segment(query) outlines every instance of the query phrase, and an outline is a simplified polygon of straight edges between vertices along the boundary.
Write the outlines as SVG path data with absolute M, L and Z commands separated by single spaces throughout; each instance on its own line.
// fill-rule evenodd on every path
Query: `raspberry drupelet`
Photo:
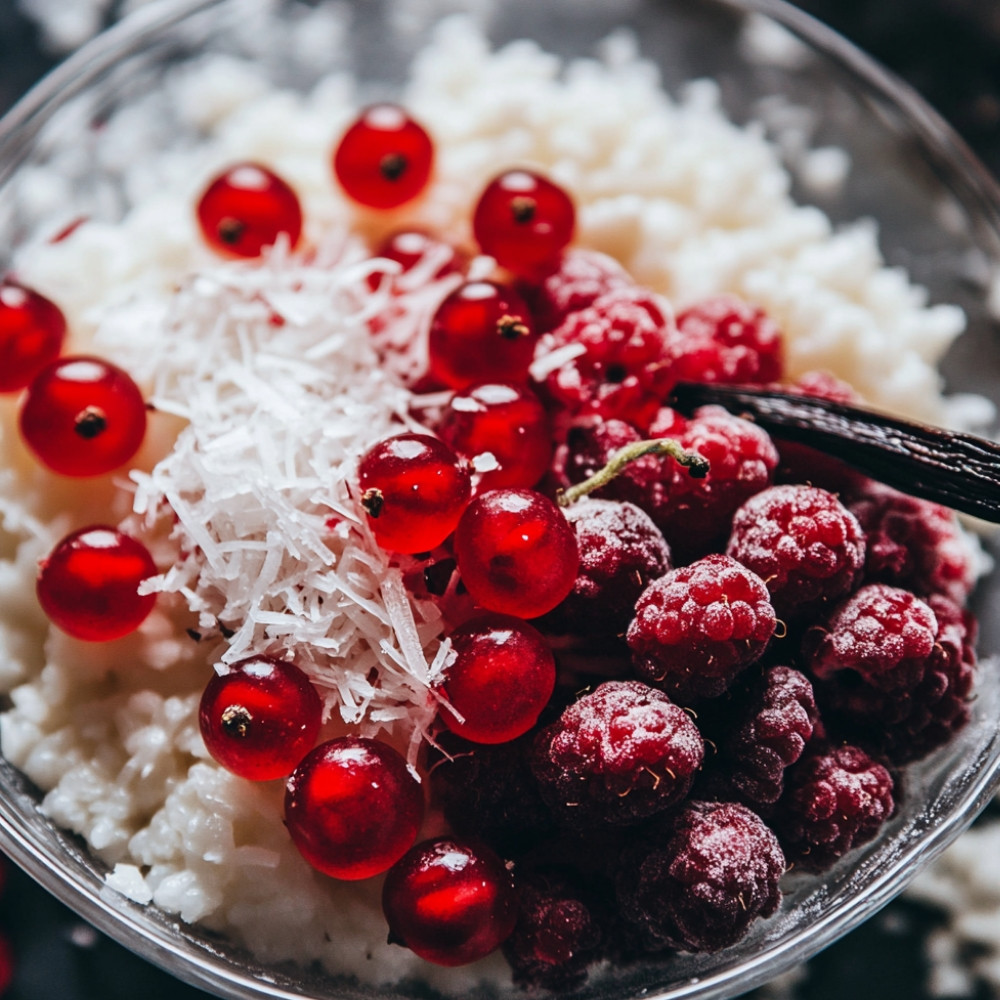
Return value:
M 922 596 L 939 593 L 960 604 L 965 602 L 974 584 L 975 574 L 970 545 L 966 542 L 954 513 L 940 505 L 904 494 L 881 484 L 870 482 L 863 489 L 855 493 L 849 506 L 866 534 L 867 548 L 864 577 L 867 582 L 880 582 L 904 588 Z
M 689 715 L 662 693 L 638 681 L 607 681 L 563 711 L 558 721 L 546 727 L 536 737 L 530 761 L 543 798 L 567 826 L 577 829 L 596 824 L 631 825 L 677 805 L 686 796 L 703 761 L 705 743 Z
M 671 568 L 669 548 L 659 530 L 645 513 L 631 503 L 589 499 L 569 506 L 564 513 L 575 531 L 580 558 L 580 566 L 572 591 L 545 621 L 546 628 L 586 636 L 622 636 L 632 619 L 636 602 L 649 583 L 659 578 Z
M 894 812 L 894 783 L 889 771 L 858 747 L 847 744 L 832 749 L 811 751 L 787 772 L 785 791 L 778 804 L 772 821 L 789 861 L 805 871 L 820 872 L 829 868 L 850 851 L 872 840 Z
M 675 380 L 737 384 L 763 384 L 781 380 L 783 373 L 783 348 L 780 330 L 764 311 L 733 295 L 720 295 L 694 304 L 676 315 L 676 336 L 671 340 L 670 357 L 672 374 Z
M 818 488 L 801 485 L 783 485 L 769 488 L 750 498 L 734 515 L 727 553 L 764 579 L 777 615 L 786 619 L 812 614 L 848 595 L 859 581 L 864 565 L 865 548 L 864 535 L 857 521 L 834 495 Z
M 670 571 L 645 590 L 636 605 L 636 614 L 626 636 L 637 675 L 681 703 L 721 695 L 740 672 L 761 656 L 775 631 L 776 617 L 763 580 L 728 556 L 714 553 L 690 565 Z
M 776 836 L 755 812 L 736 802 L 692 802 L 685 805 L 667 839 L 627 851 L 618 881 L 618 899 L 624 916 L 639 928 L 649 945 L 658 943 L 689 951 L 716 951 L 741 939 L 756 919 L 774 914 L 781 900 L 779 882 L 786 868 L 785 859 Z
M 551 372 L 545 380 L 544 387 L 551 399 L 570 416 L 594 415 L 603 419 L 624 419 L 641 428 L 648 426 L 669 386 L 669 367 L 665 360 L 668 339 L 674 326 L 668 302 L 645 289 L 622 286 L 605 293 L 586 308 L 569 314 L 559 326 L 539 342 L 537 358 L 571 346 L 582 352 Z

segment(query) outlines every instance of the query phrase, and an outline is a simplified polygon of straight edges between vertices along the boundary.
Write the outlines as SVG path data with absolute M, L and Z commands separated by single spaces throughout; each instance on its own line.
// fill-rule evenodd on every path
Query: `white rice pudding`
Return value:
M 134 469 L 80 484 L 39 469 L 18 438 L 13 399 L 0 402 L 0 686 L 13 703 L 0 722 L 3 754 L 46 792 L 42 808 L 56 823 L 80 834 L 112 869 L 107 883 L 127 896 L 225 933 L 264 960 L 315 961 L 374 983 L 413 974 L 457 988 L 484 975 L 506 975 L 496 959 L 462 970 L 437 970 L 386 940 L 376 883 L 335 883 L 315 873 L 296 852 L 281 821 L 283 782 L 254 784 L 227 773 L 208 756 L 199 733 L 196 707 L 213 665 L 260 651 L 294 654 L 325 698 L 327 735 L 350 731 L 391 740 L 414 760 L 435 706 L 428 693 L 448 662 L 438 609 L 414 599 L 359 520 L 348 486 L 357 459 L 372 443 L 405 426 L 409 394 L 376 360 L 365 323 L 388 299 L 367 292 L 367 242 L 388 224 L 358 212 L 341 196 L 329 172 L 330 145 L 358 110 L 350 79 L 330 77 L 307 96 L 271 90 L 251 66 L 217 58 L 179 69 L 163 81 L 181 115 L 212 133 L 201 148 L 150 164 L 138 157 L 128 170 L 128 190 L 145 193 L 120 224 L 86 221 L 61 243 L 34 243 L 16 259 L 17 276 L 61 305 L 72 331 L 67 353 L 95 352 L 127 368 L 157 409 Z M 866 400 L 903 415 L 950 423 L 936 362 L 964 324 L 958 308 L 927 305 L 925 292 L 883 265 L 869 225 L 835 230 L 821 211 L 792 203 L 789 176 L 760 130 L 736 128 L 721 115 L 714 84 L 698 80 L 673 100 L 624 35 L 610 40 L 600 58 L 565 65 L 526 41 L 493 52 L 468 21 L 450 19 L 418 59 L 401 100 L 434 134 L 438 159 L 432 190 L 406 215 L 407 221 L 468 243 L 470 210 L 483 186 L 504 165 L 536 166 L 571 191 L 578 210 L 577 244 L 608 253 L 678 308 L 713 293 L 733 292 L 765 308 L 786 334 L 788 376 L 822 368 L 853 383 Z M 148 543 L 164 573 L 151 586 L 162 593 L 153 614 L 133 636 L 107 644 L 84 644 L 49 628 L 33 596 L 37 562 L 67 531 L 90 523 L 120 523 Z M 261 265 L 220 263 L 198 235 L 193 208 L 208 179 L 236 160 L 265 162 L 297 189 L 303 203 L 307 254 L 278 246 Z M 456 279 L 445 278 L 408 297 L 399 329 L 416 330 Z M 127 149 L 134 119 L 126 111 L 108 121 L 102 142 Z M 224 639 L 219 620 L 236 630 Z

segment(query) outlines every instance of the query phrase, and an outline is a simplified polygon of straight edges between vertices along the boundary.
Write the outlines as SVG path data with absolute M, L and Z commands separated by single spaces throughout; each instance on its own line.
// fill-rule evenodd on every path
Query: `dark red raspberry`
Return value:
M 926 600 L 937 621 L 936 641 L 922 676 L 912 689 L 883 691 L 847 672 L 847 677 L 836 674 L 817 691 L 824 704 L 824 712 L 857 742 L 886 756 L 897 765 L 920 759 L 947 742 L 967 723 L 976 663 L 973 647 L 976 626 L 973 617 L 942 595 L 933 595 Z
M 730 783 L 744 802 L 759 812 L 777 801 L 783 791 L 785 770 L 800 758 L 813 735 L 819 718 L 811 682 L 800 672 L 785 666 L 775 666 L 768 670 L 752 693 L 750 705 L 727 742 L 721 749 L 722 762 Z
M 865 581 L 887 583 L 910 590 L 921 596 L 940 593 L 961 604 L 966 600 L 976 579 L 969 543 L 965 541 L 955 515 L 945 507 L 901 493 L 886 486 L 872 482 L 848 505 L 868 537 Z
M 565 362 L 545 377 L 545 388 L 552 400 L 570 416 L 594 415 L 604 419 L 623 419 L 642 427 L 648 426 L 670 382 L 664 354 L 673 323 L 668 303 L 652 292 L 625 286 L 608 291 L 587 308 L 569 314 L 556 329 L 542 338 L 536 351 L 536 360 L 552 352 L 567 348 L 578 348 L 581 353 Z
M 813 872 L 826 870 L 847 853 L 874 838 L 894 811 L 893 780 L 888 770 L 857 746 L 843 745 L 834 749 L 809 753 L 787 772 L 785 792 L 779 802 L 773 822 L 787 856 L 799 868 Z
M 636 616 L 626 636 L 637 674 L 681 702 L 721 695 L 741 671 L 760 657 L 775 630 L 776 618 L 763 580 L 728 556 L 715 554 L 665 575 L 645 589 L 636 606 Z
M 518 286 L 520 290 L 531 306 L 539 331 L 549 331 L 560 325 L 569 314 L 590 307 L 599 298 L 609 292 L 632 285 L 632 279 L 616 260 L 600 252 L 582 248 L 572 248 L 563 254 L 558 268 L 536 286 Z
M 735 296 L 722 295 L 696 303 L 677 315 L 677 336 L 671 341 L 670 356 L 672 374 L 675 380 L 737 384 L 761 384 L 780 380 L 783 374 L 782 337 L 777 325 L 760 309 Z
M 600 957 L 605 934 L 590 893 L 576 880 L 571 880 L 564 875 L 533 872 L 523 875 L 516 871 L 515 882 L 519 900 L 519 916 L 513 932 L 503 945 L 503 952 L 512 968 L 514 982 L 522 987 L 564 991 L 578 986 L 585 980 L 587 966 Z
M 619 635 L 624 633 L 632 619 L 636 602 L 648 584 L 670 570 L 669 549 L 660 531 L 642 510 L 630 503 L 588 499 L 570 506 L 564 511 L 576 534 L 580 560 L 580 568 L 572 591 L 545 624 L 550 629 L 585 635 Z
M 864 564 L 865 550 L 864 534 L 857 521 L 834 495 L 819 488 L 801 485 L 785 485 L 770 488 L 750 498 L 734 515 L 727 553 L 765 579 L 777 615 L 787 619 L 817 612 L 824 606 L 841 599 L 851 592 L 860 579 Z
M 697 452 L 710 462 L 710 470 L 704 478 L 697 479 L 670 457 L 661 459 L 660 485 L 651 491 L 644 502 L 635 501 L 646 510 L 663 532 L 677 561 L 685 562 L 723 546 L 729 534 L 732 516 L 745 501 L 770 485 L 778 459 L 777 451 L 769 436 L 757 426 L 730 414 L 720 407 L 708 406 L 699 409 L 686 424 L 681 423 L 673 410 L 665 409 L 660 411 L 649 431 L 649 437 L 675 437 L 684 449 Z
M 815 676 L 823 680 L 851 671 L 876 690 L 888 693 L 912 691 L 924 677 L 936 642 L 938 624 L 934 613 L 927 604 L 909 592 L 883 584 L 871 584 L 862 588 L 833 611 L 825 630 L 816 629 L 807 636 L 808 667 Z
M 543 729 L 536 738 L 530 762 L 544 799 L 567 825 L 578 828 L 603 822 L 615 825 L 631 825 L 676 805 L 685 797 L 704 758 L 704 743 L 689 715 L 662 693 L 638 681 L 607 681 L 566 709 L 557 722 Z
M 685 951 L 712 951 L 727 947 L 742 938 L 756 919 L 774 914 L 781 900 L 779 882 L 785 870 L 785 859 L 777 838 L 759 816 L 744 806 L 733 802 L 690 802 L 684 807 L 667 842 L 627 854 L 618 885 L 619 902 L 625 917 L 640 927 L 647 939 L 663 941 Z
M 434 762 L 430 774 L 431 802 L 441 809 L 451 828 L 460 836 L 481 838 L 503 857 L 521 853 L 555 830 L 555 825 L 550 811 L 541 798 L 528 758 L 536 734 L 534 731 L 508 743 L 492 745 L 475 744 L 447 734 L 440 736 L 439 742 L 448 756 Z

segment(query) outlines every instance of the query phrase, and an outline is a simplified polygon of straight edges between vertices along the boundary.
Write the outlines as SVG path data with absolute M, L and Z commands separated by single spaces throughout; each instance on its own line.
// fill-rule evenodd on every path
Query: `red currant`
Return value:
M 400 274 L 406 274 L 427 259 L 432 258 L 434 266 L 432 272 L 428 276 L 428 280 L 436 280 L 448 275 L 461 272 L 465 264 L 465 259 L 458 249 L 446 242 L 419 230 L 402 230 L 389 235 L 377 247 L 374 256 L 394 261 L 401 265 Z M 378 274 L 369 275 L 369 285 L 373 290 L 378 287 L 382 276 Z
M 297 243 L 302 231 L 302 213 L 298 197 L 287 183 L 267 168 L 253 163 L 241 163 L 230 168 L 213 180 L 201 196 L 197 206 L 197 215 L 204 238 L 213 249 L 225 254 L 245 258 L 258 258 L 265 247 L 273 245 L 281 234 L 286 233 L 293 248 Z
M 507 742 L 525 733 L 534 725 L 553 692 L 556 679 L 556 668 L 553 654 L 543 636 L 533 627 L 518 619 L 496 614 L 475 617 L 452 632 L 450 638 L 457 657 L 449 668 L 443 687 L 449 702 L 463 718 L 462 723 L 445 707 L 440 714 L 448 729 L 473 742 L 491 744 Z
M 444 299 L 432 319 L 428 345 L 431 376 L 442 384 L 455 389 L 462 389 L 479 382 L 490 381 L 520 383 L 526 381 L 529 366 L 533 360 L 536 338 L 529 310 L 522 297 L 511 288 L 489 281 L 476 281 L 463 284 Z
M 398 752 L 382 742 L 360 737 L 341 737 L 317 746 L 301 762 L 288 780 L 285 801 L 285 821 L 293 841 L 304 858 L 316 869 L 337 879 L 360 880 L 381 873 L 397 861 L 412 846 L 423 818 L 423 791 Z
M 366 108 L 344 133 L 334 153 L 333 164 L 334 173 L 345 192 L 351 199 L 365 206 L 378 209 L 393 209 L 411 200 L 424 190 L 430 177 L 434 158 L 433 142 L 425 129 L 396 104 L 382 103 Z
M 446 837 L 427 841 L 415 846 L 388 872 L 383 888 L 383 910 L 390 928 L 390 939 L 406 946 L 423 959 L 444 966 L 456 966 L 475 961 L 491 953 L 512 933 L 517 917 L 517 901 L 512 876 L 501 859 L 486 845 Z
M 149 551 L 138 541 L 112 527 L 92 526 L 77 531 L 64 538 L 40 564 L 37 582 L 37 595 L 42 608 L 52 623 L 71 636 L 88 641 L 106 641 L 119 638 L 132 632 L 147 618 L 155 603 L 155 594 L 139 595 L 137 591 L 142 581 L 158 573 Z
M 0 285 L 0 392 L 10 392 L 25 388 L 40 370 L 59 356 L 66 333 L 66 321 L 60 309 L 52 302 L 37 292 L 5 279 Z
M 455 394 L 445 410 L 437 429 L 442 439 L 459 454 L 470 460 L 484 453 L 492 453 L 500 467 L 482 475 L 479 487 L 480 492 L 500 487 L 533 487 L 548 469 L 553 453 L 548 416 L 539 399 L 528 388 L 497 384 L 483 384 Z
M 211 678 L 200 702 L 199 721 L 204 743 L 214 759 L 233 773 L 250 780 L 263 781 L 287 776 L 314 745 L 321 725 L 322 705 L 316 690 L 305 674 L 292 663 L 266 656 L 256 656 L 238 662 Z
M 537 617 L 551 610 L 569 594 L 577 577 L 579 558 L 575 533 L 555 503 L 539 493 L 521 489 L 498 489 L 482 494 L 470 504 L 456 528 L 454 547 L 460 576 L 473 600 L 485 609 L 528 619 Z
M 520 277 L 530 280 L 540 280 L 558 266 L 561 253 L 572 239 L 575 226 L 575 209 L 572 199 L 563 189 L 545 177 L 530 171 L 517 169 L 505 172 L 488 183 L 475 208 L 473 218 L 474 235 L 483 252 L 493 256 L 499 264 Z
M 142 443 L 146 429 L 146 405 L 137 386 L 126 372 L 104 360 L 94 357 L 67 357 L 53 362 L 39 373 L 29 386 L 20 414 L 20 428 L 24 440 L 43 464 L 57 473 L 74 477 L 86 477 L 104 474 L 118 468 L 132 458 Z
M 405 433 L 379 442 L 364 455 L 359 466 L 359 482 L 361 502 L 376 540 L 383 549 L 402 553 L 430 552 L 452 534 L 471 497 L 471 476 L 468 469 L 445 443 L 428 435 Z

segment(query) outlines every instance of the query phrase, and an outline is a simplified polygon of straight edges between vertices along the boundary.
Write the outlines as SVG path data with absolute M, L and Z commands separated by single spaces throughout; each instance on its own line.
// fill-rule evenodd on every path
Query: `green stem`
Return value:
M 613 479 L 630 463 L 646 455 L 669 456 L 689 470 L 689 474 L 694 478 L 704 478 L 709 470 L 709 461 L 697 453 L 685 451 L 674 438 L 662 438 L 635 442 L 615 452 L 605 466 L 591 477 L 560 492 L 557 499 L 560 506 L 566 507 L 592 492 L 606 485 Z

